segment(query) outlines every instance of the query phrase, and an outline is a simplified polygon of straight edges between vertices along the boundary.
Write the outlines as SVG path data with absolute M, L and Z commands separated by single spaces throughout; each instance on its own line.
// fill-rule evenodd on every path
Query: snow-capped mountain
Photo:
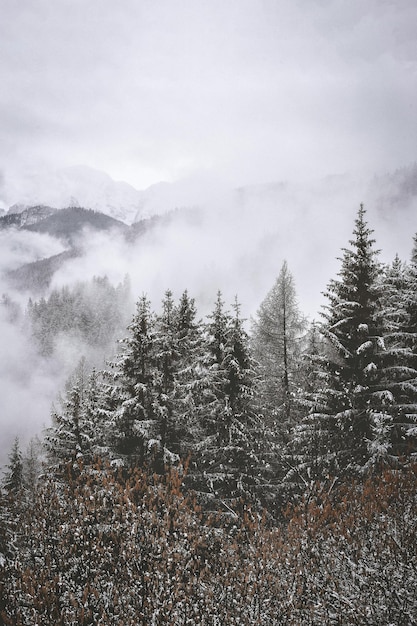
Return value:
M 115 181 L 105 173 L 86 166 L 74 166 L 49 172 L 23 175 L 15 178 L 7 178 L 4 184 L 3 194 L 3 202 L 10 212 L 20 212 L 29 206 L 38 205 L 46 205 L 60 209 L 70 207 L 82 207 L 102 212 L 110 216 L 125 222 L 132 222 L 137 215 L 143 215 L 144 200 L 143 194 L 127 183 Z
M 107 173 L 89 167 L 80 165 L 42 173 L 11 175 L 5 176 L 0 187 L 0 208 L 10 213 L 19 213 L 35 205 L 43 205 L 60 209 L 70 207 L 82 207 L 103 213 L 129 224 L 133 223 L 150 216 L 163 214 L 178 208 L 193 207 L 212 201 L 214 193 L 218 193 L 219 185 L 198 177 L 173 183 L 161 182 L 140 191 L 126 182 L 113 180 Z

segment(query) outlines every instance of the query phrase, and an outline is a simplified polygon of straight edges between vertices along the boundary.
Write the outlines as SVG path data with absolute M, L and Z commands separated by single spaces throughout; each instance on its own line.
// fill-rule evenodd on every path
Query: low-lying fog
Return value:
M 50 289 L 106 275 L 114 285 L 123 281 L 126 274 L 130 277 L 133 300 L 146 293 L 157 310 L 166 289 L 171 289 L 176 297 L 185 289 L 196 299 L 199 315 L 203 317 L 210 312 L 218 289 L 222 291 L 225 302 L 231 304 L 236 294 L 241 303 L 243 316 L 247 318 L 256 314 L 257 308 L 274 282 L 285 259 L 294 276 L 301 310 L 312 319 L 318 317 L 323 298 L 321 293 L 338 271 L 341 248 L 349 245 L 357 209 L 363 201 L 383 262 L 391 262 L 396 251 L 404 261 L 409 259 L 413 236 L 417 230 L 417 202 L 410 185 L 399 184 L 396 175 L 368 181 L 353 180 L 350 176 L 330 178 L 310 184 L 281 183 L 241 188 L 210 201 L 210 207 L 204 200 L 205 192 L 202 187 L 200 208 L 180 210 L 168 222 L 150 230 L 132 244 L 114 233 L 85 233 L 80 242 L 84 256 L 69 261 L 55 274 Z M 83 353 L 88 357 L 87 348 L 62 339 L 52 358 L 41 357 L 19 321 L 14 320 L 9 311 L 3 309 L 0 313 L 1 340 L 0 347 L 0 392 L 2 400 L 0 465 L 4 465 L 13 438 L 18 434 L 23 446 L 49 422 L 51 404 Z M 27 262 L 57 254 L 63 250 L 63 245 L 52 237 L 24 231 L 0 231 L 0 289 L 25 310 L 30 293 L 18 293 L 7 284 L 5 272 Z M 407 175 L 413 177 L 416 169 L 410 168 Z

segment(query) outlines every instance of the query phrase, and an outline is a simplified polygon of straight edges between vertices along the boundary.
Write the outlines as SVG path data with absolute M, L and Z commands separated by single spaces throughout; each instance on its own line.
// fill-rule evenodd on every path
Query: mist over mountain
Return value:
M 16 212 L 33 205 L 46 205 L 59 209 L 70 207 L 81 207 L 102 212 L 122 221 L 129 221 L 142 210 L 143 200 L 141 193 L 125 182 L 117 182 L 105 173 L 86 166 L 75 166 L 66 168 L 38 173 L 10 174 L 3 181 L 2 203 L 4 208 Z
M 407 257 L 411 245 L 410 232 L 414 232 L 417 203 L 417 164 L 412 164 L 392 172 L 376 174 L 373 178 L 346 173 L 307 182 L 280 181 L 231 189 L 209 178 L 202 176 L 172 184 L 160 183 L 140 192 L 125 183 L 116 183 L 105 173 L 79 166 L 53 173 L 42 182 L 42 176 L 30 179 L 37 189 L 37 196 L 30 200 L 31 187 L 21 184 L 22 195 L 13 196 L 20 209 L 13 208 L 0 219 L 0 229 L 12 225 L 18 228 L 48 234 L 64 243 L 64 248 L 75 247 L 84 252 L 61 265 L 54 280 L 59 284 L 76 279 L 78 275 L 110 274 L 118 282 L 126 273 L 131 275 L 133 288 L 138 293 L 145 291 L 158 300 L 166 287 L 194 289 L 196 296 L 204 303 L 212 302 L 214 293 L 220 287 L 230 299 L 237 293 L 251 315 L 270 285 L 283 258 L 287 259 L 299 286 L 300 303 L 308 314 L 315 316 L 320 307 L 320 295 L 332 270 L 336 270 L 338 249 L 345 243 L 354 213 L 361 202 L 365 204 L 385 259 L 389 261 L 397 252 Z M 87 202 L 82 207 L 63 208 L 63 201 L 76 198 Z M 64 251 L 41 254 L 28 261 L 37 263 Z M 48 194 L 60 202 L 46 204 Z M 126 196 L 117 192 L 129 190 L 129 203 Z M 42 197 L 44 203 L 35 207 L 35 201 Z M 32 206 L 22 210 L 22 200 Z M 128 219 L 116 219 L 114 215 L 125 215 Z M 105 236 L 110 229 L 112 237 Z
M 198 176 L 174 183 L 160 182 L 140 191 L 126 182 L 113 180 L 108 174 L 90 167 L 79 165 L 45 172 L 9 174 L 0 178 L 0 209 L 8 213 L 20 213 L 29 207 L 40 205 L 61 209 L 69 207 L 80 207 L 100 212 L 129 224 L 138 220 L 186 206 L 205 205 L 225 186 L 205 176 Z
M 417 229 L 417 166 L 412 164 L 395 171 L 362 178 L 348 173 L 308 182 L 280 181 L 228 189 L 202 178 L 177 184 L 162 183 L 130 197 L 142 198 L 142 203 L 104 205 L 101 185 L 94 187 L 94 180 L 108 181 L 105 175 L 96 179 L 81 176 L 81 183 L 90 185 L 91 203 L 84 208 L 50 203 L 47 197 L 15 196 L 15 203 L 27 202 L 31 208 L 16 207 L 0 219 L 0 291 L 25 312 L 29 299 L 48 298 L 53 291 L 65 288 L 76 291 L 80 282 L 91 283 L 95 277 L 107 277 L 110 285 L 116 286 L 129 277 L 133 302 L 146 292 L 157 310 L 166 289 L 172 289 L 176 298 L 186 289 L 195 299 L 201 316 L 210 313 L 219 288 L 228 306 L 237 297 L 242 306 L 242 316 L 249 320 L 275 281 L 284 258 L 294 276 L 300 308 L 311 319 L 316 318 L 323 303 L 322 293 L 330 279 L 338 273 L 340 249 L 347 244 L 358 205 L 363 201 L 383 261 L 390 263 L 397 252 L 405 262 L 409 259 L 413 235 Z M 3 341 L 1 390 L 4 409 L 4 431 L 8 446 L 16 433 L 25 441 L 49 419 L 49 408 L 64 381 L 82 355 L 88 355 L 88 345 L 62 333 L 52 360 L 38 355 L 31 338 L 19 325 L 23 318 L 12 316 L 5 310 L 0 318 Z M 23 384 L 28 402 L 15 404 Z M 125 223 L 113 215 L 129 216 Z M 103 211 L 88 210 L 99 205 Z M 128 318 L 133 312 L 132 308 L 125 312 Z

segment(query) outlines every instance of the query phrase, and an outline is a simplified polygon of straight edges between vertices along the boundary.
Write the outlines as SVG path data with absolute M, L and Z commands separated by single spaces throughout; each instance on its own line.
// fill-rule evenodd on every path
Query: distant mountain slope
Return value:
M 125 234 L 129 228 L 122 222 L 102 213 L 95 211 L 78 207 L 71 207 L 57 211 L 44 219 L 33 224 L 24 227 L 28 230 L 48 234 L 55 237 L 66 240 L 72 243 L 76 235 L 80 234 L 84 228 L 88 227 L 97 231 L 108 231 L 112 229 L 116 229 Z
M 83 207 L 104 213 L 129 224 L 137 214 L 143 217 L 142 211 L 143 201 L 142 193 L 127 183 L 113 180 L 110 176 L 103 172 L 86 166 L 73 166 L 57 170 L 34 174 L 24 173 L 10 174 L 8 178 L 4 183 L 3 202 L 15 211 L 20 211 L 22 207 L 30 206 L 35 204 L 52 206 L 61 209 L 71 206 L 76 207 Z
M 110 232 L 115 230 L 127 238 L 131 228 L 122 222 L 104 214 L 98 212 L 77 207 L 72 207 L 59 210 L 55 208 L 40 206 L 26 208 L 21 213 L 10 213 L 0 217 L 0 230 L 6 230 L 10 228 L 20 231 L 28 231 L 43 234 L 47 234 L 63 242 L 69 249 L 59 254 L 50 256 L 28 263 L 22 264 L 19 268 L 6 272 L 8 283 L 20 290 L 29 290 L 33 293 L 39 293 L 47 289 L 55 272 L 59 270 L 67 261 L 84 253 L 78 247 L 79 237 L 87 227 L 94 232 Z
M 7 272 L 7 280 L 14 288 L 25 291 L 30 290 L 32 294 L 42 293 L 49 286 L 55 272 L 59 270 L 64 264 L 68 260 L 78 257 L 82 253 L 76 248 L 72 248 L 57 255 L 26 264 L 15 270 Z
M 130 226 L 103 214 L 89 210 L 74 207 L 60 210 L 39 211 L 39 207 L 34 207 L 19 214 L 10 214 L 0 219 L 0 229 L 14 228 L 20 230 L 41 233 L 46 233 L 63 241 L 70 248 L 61 253 L 23 264 L 16 269 L 6 272 L 7 282 L 18 290 L 31 291 L 34 295 L 44 292 L 50 285 L 53 275 L 68 261 L 83 255 L 87 250 L 77 247 L 77 237 L 85 227 L 89 227 L 92 231 L 103 231 L 108 232 L 116 229 L 124 238 L 127 245 L 135 245 L 136 241 L 157 227 L 166 227 L 173 222 L 181 212 L 171 212 L 165 215 L 144 219 Z M 88 242 L 84 242 L 88 249 Z
M 29 226 L 49 217 L 58 211 L 57 209 L 42 205 L 34 206 L 28 207 L 18 212 L 10 212 L 4 215 L 0 216 L 0 229 L 8 228 L 13 226 L 17 228 L 24 228 Z
M 17 228 L 40 233 L 46 233 L 52 236 L 60 239 L 71 245 L 73 245 L 78 235 L 87 227 L 96 231 L 108 231 L 116 228 L 119 232 L 126 233 L 130 228 L 122 222 L 102 213 L 79 207 L 72 207 L 59 210 L 53 208 L 41 206 L 36 206 L 25 209 L 22 213 L 13 213 L 0 217 L 0 229 L 8 228 L 13 226 Z
M 189 207 L 212 204 L 213 196 L 217 194 L 219 182 L 199 176 L 171 183 L 160 182 L 140 190 L 123 181 L 115 181 L 107 173 L 85 166 L 78 165 L 58 170 L 40 173 L 10 172 L 4 180 L 0 180 L 0 208 L 3 206 L 13 213 L 20 212 L 29 206 L 38 205 L 45 205 L 62 209 L 70 206 L 83 207 L 104 213 L 127 224 L 135 222 L 156 214 L 163 214 L 176 208 Z

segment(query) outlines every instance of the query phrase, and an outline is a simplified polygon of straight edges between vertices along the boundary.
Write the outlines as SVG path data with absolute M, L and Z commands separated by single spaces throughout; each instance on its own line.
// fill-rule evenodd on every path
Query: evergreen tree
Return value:
M 267 423 L 277 422 L 278 435 L 282 442 L 286 442 L 291 425 L 295 417 L 296 409 L 294 402 L 294 397 L 299 385 L 302 345 L 306 327 L 306 321 L 299 311 L 293 277 L 285 261 L 274 285 L 258 309 L 257 315 L 252 325 L 252 342 L 254 358 L 259 363 L 260 387 L 260 393 L 262 408 L 266 415 Z
M 209 316 L 206 327 L 207 335 L 207 351 L 206 364 L 209 383 L 206 388 L 205 423 L 207 437 L 202 444 L 199 467 L 205 479 L 206 485 L 213 494 L 221 498 L 231 498 L 252 493 L 261 481 L 260 472 L 261 462 L 257 453 L 260 425 L 254 411 L 254 364 L 250 354 L 249 339 L 240 316 L 240 305 L 235 301 L 233 315 L 226 311 L 219 291 L 213 313 Z
M 392 395 L 394 405 L 392 409 L 393 421 L 391 432 L 391 454 L 400 457 L 406 457 L 417 450 L 417 349 L 417 327 L 413 326 L 412 314 L 413 308 L 412 303 L 415 298 L 413 279 L 414 269 L 402 263 L 397 255 L 391 266 L 386 267 L 381 280 L 382 293 L 381 298 L 382 305 L 381 318 L 384 328 L 385 351 L 382 356 L 385 374 L 384 381 L 387 388 Z
M 159 414 L 160 468 L 185 459 L 191 455 L 203 436 L 198 407 L 201 402 L 201 392 L 203 368 L 203 340 L 201 324 L 196 321 L 196 310 L 194 300 L 190 298 L 187 291 L 182 294 L 179 304 L 175 305 L 172 293 L 169 289 L 165 294 L 162 306 L 162 311 L 156 321 L 156 378 L 157 404 Z
M 197 313 L 194 299 L 190 298 L 187 291 L 183 292 L 177 308 L 176 322 L 177 328 L 177 356 L 174 395 L 173 399 L 176 418 L 176 428 L 179 438 L 179 446 L 176 452 L 184 459 L 190 456 L 199 445 L 204 436 L 203 426 L 200 421 L 200 409 L 204 402 L 203 398 L 205 373 L 204 360 L 204 341 L 201 321 L 196 319 Z
M 22 456 L 18 437 L 16 437 L 13 444 L 8 458 L 9 462 L 6 466 L 6 470 L 0 488 L 0 623 L 2 623 L 3 612 L 6 606 L 6 595 L 5 591 L 15 579 L 15 569 L 19 561 L 19 535 L 21 531 L 21 518 L 24 513 L 25 505 Z
M 19 438 L 17 436 L 15 439 L 9 455 L 9 462 L 6 466 L 7 470 L 3 478 L 3 486 L 9 495 L 16 497 L 23 488 L 24 484 L 23 479 L 23 469 L 22 454 L 20 448 Z
M 302 380 L 296 399 L 301 414 L 304 410 L 304 417 L 292 427 L 289 443 L 284 450 L 279 451 L 279 459 L 281 463 L 281 470 L 285 472 L 282 478 L 281 488 L 285 486 L 286 490 L 298 491 L 301 485 L 302 491 L 313 484 L 315 479 L 321 476 L 323 460 L 329 451 L 331 443 L 327 432 L 317 418 L 317 413 L 325 407 L 325 390 L 328 377 L 326 370 L 330 345 L 326 343 L 320 331 L 320 325 L 314 320 L 307 334 L 305 352 L 302 359 Z
M 179 359 L 179 344 L 177 310 L 174 301 L 172 292 L 167 289 L 162 304 L 162 312 L 157 318 L 155 347 L 156 369 L 155 385 L 156 393 L 156 399 L 155 408 L 157 413 L 158 431 L 158 442 L 156 464 L 158 472 L 162 473 L 165 465 L 179 460 L 179 453 L 181 444 L 180 437 L 181 427 L 178 422 L 180 417 L 176 414 L 174 399 L 177 381 L 177 370 Z
M 42 443 L 38 437 L 33 437 L 30 441 L 22 458 L 23 468 L 23 480 L 24 486 L 30 497 L 32 497 L 36 489 L 42 469 Z
M 100 418 L 100 413 L 98 405 L 99 397 L 97 390 L 97 375 L 95 371 L 88 373 L 84 357 L 78 365 L 74 373 L 66 383 L 65 395 L 59 399 L 60 407 L 54 408 L 52 414 L 52 426 L 47 429 L 45 435 L 45 447 L 50 461 L 58 470 L 70 462 L 74 462 L 78 459 L 82 459 L 84 463 L 91 463 L 103 438 L 103 425 Z
M 138 303 L 137 312 L 129 329 L 131 336 L 123 340 L 124 350 L 115 364 L 115 386 L 113 390 L 115 405 L 113 416 L 115 438 L 114 447 L 116 454 L 130 463 L 151 463 L 154 470 L 162 474 L 166 467 L 188 456 L 199 439 L 198 411 L 196 407 L 196 392 L 201 371 L 202 331 L 195 319 L 196 313 L 194 302 L 185 291 L 178 306 L 174 302 L 172 291 L 168 290 L 163 298 L 161 314 L 156 315 L 150 311 L 150 303 L 145 296 Z
M 157 402 L 155 386 L 156 359 L 155 355 L 156 325 L 155 315 L 151 312 L 150 302 L 145 295 L 137 302 L 136 311 L 131 323 L 128 327 L 129 335 L 121 341 L 123 348 L 116 361 L 111 364 L 114 371 L 114 377 L 108 386 L 109 422 L 111 426 L 110 445 L 115 456 L 124 462 L 141 465 L 148 457 L 148 447 L 150 442 L 156 441 L 157 433 L 157 417 L 156 410 Z
M 411 262 L 405 267 L 405 276 L 406 284 L 403 293 L 404 310 L 406 315 L 402 329 L 403 333 L 403 340 L 408 351 L 411 349 L 412 356 L 408 362 L 412 369 L 417 369 L 417 233 L 413 240 L 413 246 L 411 256 Z M 417 378 L 410 370 L 409 380 L 403 384 L 404 393 L 403 400 L 407 396 L 402 412 L 401 424 L 397 425 L 394 430 L 395 438 L 394 445 L 397 445 L 404 455 L 408 456 L 417 454 Z
M 378 280 L 381 270 L 370 229 L 365 219 L 365 210 L 361 204 L 356 220 L 350 248 L 344 248 L 338 280 L 332 279 L 325 294 L 329 302 L 323 313 L 324 321 L 319 329 L 328 343 L 327 355 L 312 358 L 323 385 L 309 398 L 310 412 L 305 421 L 309 426 L 306 432 L 310 435 L 313 428 L 320 442 L 319 447 L 320 458 L 316 460 L 316 470 L 320 476 L 328 471 L 347 473 L 364 469 L 384 458 L 389 448 L 390 434 L 392 419 L 391 410 L 393 402 L 392 394 L 384 387 L 384 375 L 381 355 L 384 351 L 380 313 L 381 288 Z

